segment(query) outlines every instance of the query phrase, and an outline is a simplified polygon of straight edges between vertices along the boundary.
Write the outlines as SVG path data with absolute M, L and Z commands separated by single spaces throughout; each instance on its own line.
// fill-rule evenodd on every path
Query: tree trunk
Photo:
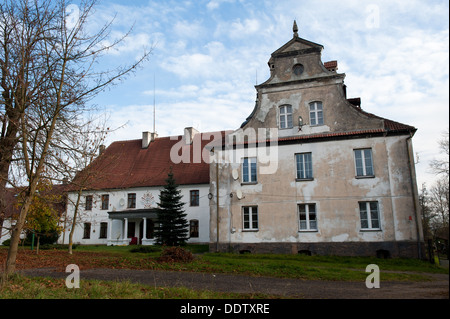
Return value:
M 73 240 L 74 229 L 75 229 L 78 212 L 80 200 L 81 199 L 82 189 L 80 188 L 78 192 L 76 204 L 75 206 L 74 213 L 71 230 L 69 234 L 69 254 L 72 254 Z
M 28 211 L 31 204 L 31 200 L 32 196 L 27 196 L 24 204 L 21 209 L 19 216 L 15 225 L 12 230 L 10 245 L 8 252 L 6 263 L 5 273 L 8 278 L 11 275 L 15 272 L 16 265 L 16 261 L 21 233 L 23 229 Z M 31 188 L 34 193 L 36 187 L 35 186 Z
M 41 236 L 37 235 L 37 238 L 36 251 L 37 256 L 39 253 L 39 247 L 40 241 L 40 237 Z

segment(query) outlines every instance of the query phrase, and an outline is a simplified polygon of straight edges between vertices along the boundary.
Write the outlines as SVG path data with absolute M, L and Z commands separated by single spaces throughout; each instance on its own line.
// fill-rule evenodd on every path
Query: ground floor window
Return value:
M 100 231 L 99 238 L 102 239 L 107 238 L 107 231 L 108 223 L 106 222 L 101 222 L 100 225 Z
M 190 220 L 190 237 L 193 238 L 198 238 L 199 236 L 199 221 L 197 220 Z
M 258 230 L 258 207 L 256 206 L 249 206 L 247 207 L 243 207 L 243 229 L 246 230 Z
M 361 229 L 364 230 L 380 230 L 379 211 L 378 202 L 374 201 L 369 201 L 371 202 L 359 202 L 360 215 L 361 225 Z
M 84 226 L 83 239 L 90 239 L 91 227 L 91 223 L 84 223 Z
M 299 204 L 298 206 L 299 220 L 299 230 L 302 231 L 316 231 L 317 229 L 317 221 L 316 204 Z
M 153 220 L 149 219 L 147 219 L 146 222 L 147 223 L 146 228 L 146 238 L 148 239 L 152 239 L 154 238 L 154 234 L 155 224 Z

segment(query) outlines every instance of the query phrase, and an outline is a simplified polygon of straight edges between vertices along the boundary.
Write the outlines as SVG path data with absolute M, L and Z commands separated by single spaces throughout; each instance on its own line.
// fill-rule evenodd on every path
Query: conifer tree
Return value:
M 162 245 L 175 246 L 184 245 L 188 237 L 188 222 L 186 218 L 187 215 L 183 209 L 184 203 L 181 202 L 182 198 L 181 192 L 178 187 L 174 178 L 172 170 L 171 169 L 165 182 L 167 183 L 164 187 L 159 196 L 160 203 L 158 205 L 158 217 L 159 227 L 156 229 L 155 236 L 157 243 Z

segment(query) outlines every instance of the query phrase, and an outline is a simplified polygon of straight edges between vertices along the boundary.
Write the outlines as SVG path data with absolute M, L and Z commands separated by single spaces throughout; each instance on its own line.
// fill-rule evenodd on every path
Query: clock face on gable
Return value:
M 298 76 L 302 74 L 304 70 L 304 66 L 301 64 L 297 64 L 295 65 L 294 65 L 293 69 L 293 73 Z

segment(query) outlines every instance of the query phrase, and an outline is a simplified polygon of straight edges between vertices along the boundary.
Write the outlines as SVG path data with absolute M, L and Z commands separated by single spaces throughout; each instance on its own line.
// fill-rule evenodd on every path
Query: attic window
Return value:
M 304 66 L 301 64 L 296 64 L 295 66 L 294 64 L 293 70 L 294 74 L 298 76 L 302 74 L 304 70 Z

